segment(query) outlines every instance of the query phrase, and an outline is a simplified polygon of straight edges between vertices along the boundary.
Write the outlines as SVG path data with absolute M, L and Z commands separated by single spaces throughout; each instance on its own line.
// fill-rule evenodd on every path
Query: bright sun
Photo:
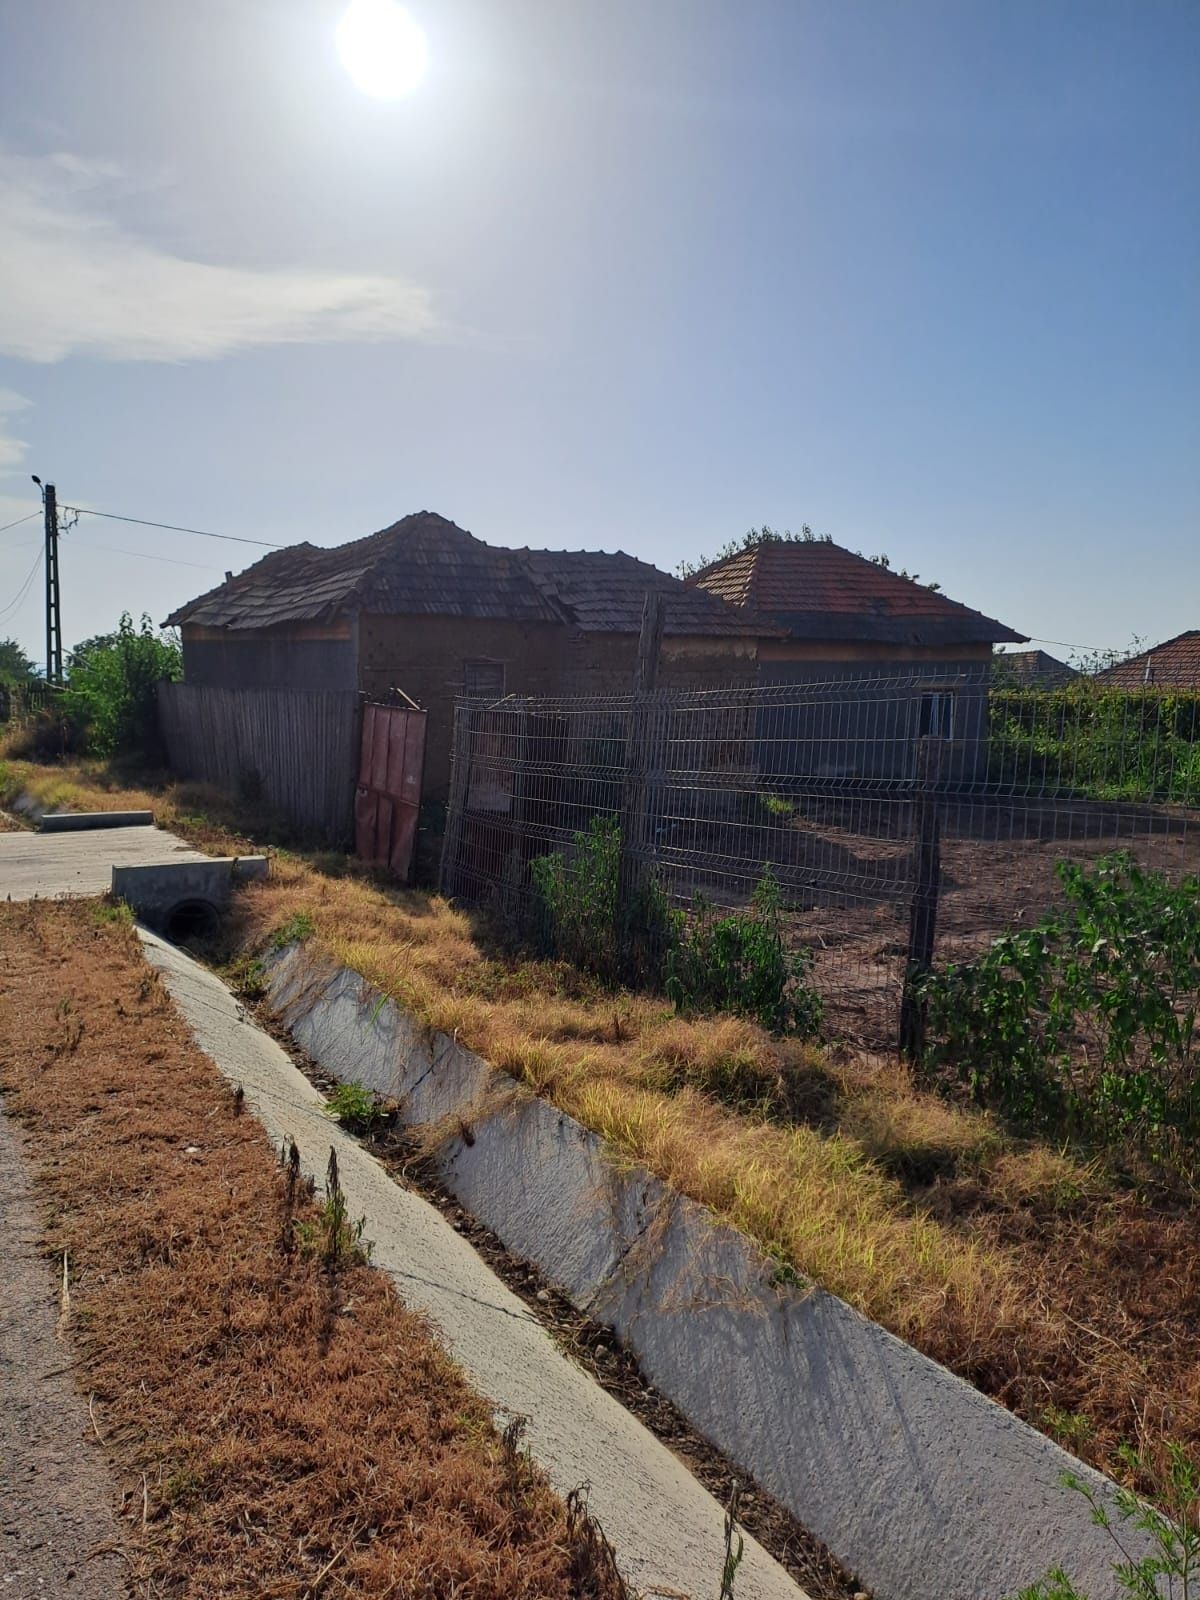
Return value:
M 424 32 L 408 13 L 394 0 L 352 0 L 336 30 L 337 48 L 343 64 L 357 87 L 366 94 L 380 98 L 396 98 L 414 89 L 424 76 L 428 61 L 428 46 Z

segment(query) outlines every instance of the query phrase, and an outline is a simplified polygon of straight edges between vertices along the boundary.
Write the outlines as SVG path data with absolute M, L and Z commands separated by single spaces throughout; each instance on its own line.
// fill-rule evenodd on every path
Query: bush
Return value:
M 157 685 L 162 680 L 175 681 L 182 676 L 182 650 L 172 635 L 159 635 L 146 615 L 136 630 L 129 614 L 124 613 L 117 632 L 105 640 L 92 641 L 72 657 L 63 704 L 66 715 L 84 731 L 89 751 L 102 757 L 132 753 L 155 762 L 160 758 L 157 709 Z
M 1002 784 L 1051 792 L 1065 791 L 1103 800 L 1157 800 L 1200 805 L 1200 690 L 1114 689 L 1084 678 L 1056 690 L 994 689 L 989 698 L 989 762 L 991 779 Z
M 594 817 L 587 831 L 574 834 L 572 855 L 557 852 L 532 860 L 530 869 L 544 924 L 543 933 L 556 955 L 612 986 L 620 981 L 622 966 L 618 927 L 620 832 L 616 818 L 609 816 Z
M 977 961 L 934 975 L 921 986 L 928 1008 L 928 1065 L 951 1070 L 981 1104 L 995 1107 L 1033 1130 L 1084 1140 L 1109 1148 L 1132 1147 L 1162 1169 L 1187 1176 L 1195 1166 L 1194 1146 L 1200 1131 L 1197 1017 L 1200 1004 L 1200 878 L 1171 883 L 1160 873 L 1143 871 L 1125 854 L 1099 860 L 1091 870 L 1064 861 L 1057 869 L 1066 894 L 1066 908 L 1028 930 L 1003 936 Z
M 724 1011 L 751 1018 L 770 1032 L 808 1037 L 817 1032 L 823 1011 L 820 999 L 806 984 L 813 957 L 804 949 L 788 950 L 783 931 L 778 885 L 768 869 L 757 884 L 750 910 L 721 912 L 699 900 L 695 916 L 688 921 L 666 959 L 666 992 L 680 1011 Z
M 778 887 L 768 871 L 759 882 L 750 909 L 719 913 L 699 899 L 691 917 L 671 908 L 661 884 L 651 876 L 642 881 L 623 912 L 620 902 L 620 830 L 614 816 L 594 818 L 587 832 L 576 833 L 572 855 L 556 852 L 531 862 L 544 938 L 552 953 L 613 986 L 621 982 L 664 991 L 680 1011 L 724 1011 L 751 1018 L 773 1032 L 806 1036 L 816 1032 L 821 1016 L 821 1000 L 805 985 L 811 958 L 806 951 L 789 951 L 785 942 Z

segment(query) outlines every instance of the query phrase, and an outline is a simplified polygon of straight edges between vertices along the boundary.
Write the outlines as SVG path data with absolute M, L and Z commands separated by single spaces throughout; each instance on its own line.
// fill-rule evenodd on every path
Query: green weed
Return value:
M 1116 1526 L 1111 1512 L 1091 1486 L 1072 1473 L 1064 1474 L 1063 1485 L 1081 1494 L 1090 1505 L 1093 1521 L 1111 1535 L 1114 1548 L 1113 1578 L 1120 1592 L 1131 1600 L 1194 1600 L 1200 1591 L 1200 1465 L 1189 1459 L 1181 1446 L 1168 1445 L 1163 1464 L 1156 1468 L 1128 1447 L 1122 1452 L 1126 1467 L 1153 1481 L 1158 1506 L 1148 1504 L 1123 1487 L 1115 1491 Z M 1089 1600 L 1061 1566 L 1051 1570 L 1044 1579 L 1020 1591 L 1014 1600 Z M 1153 1547 L 1152 1553 L 1139 1559 L 1132 1556 L 1123 1537 L 1125 1530 L 1148 1535 Z
M 369 1133 L 385 1114 L 374 1092 L 362 1084 L 351 1082 L 339 1083 L 327 1099 L 326 1113 L 353 1133 Z
M 270 949 L 280 950 L 291 944 L 302 942 L 314 934 L 314 924 L 312 916 L 308 912 L 298 911 L 287 918 L 272 934 L 270 940 Z

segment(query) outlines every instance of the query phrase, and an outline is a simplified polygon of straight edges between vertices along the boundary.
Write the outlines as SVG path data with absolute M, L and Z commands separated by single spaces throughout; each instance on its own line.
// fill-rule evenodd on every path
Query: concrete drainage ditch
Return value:
M 1112 1541 L 1061 1478 L 1070 1469 L 1110 1500 L 1113 1486 L 982 1394 L 826 1292 L 783 1285 L 758 1247 L 648 1173 L 615 1161 L 596 1136 L 444 1034 L 432 1033 L 351 970 L 314 967 L 301 946 L 290 946 L 269 962 L 267 1003 L 302 1048 L 333 1078 L 363 1084 L 399 1102 L 404 1123 L 447 1130 L 435 1157 L 441 1183 L 515 1254 L 532 1262 L 592 1320 L 608 1325 L 636 1358 L 647 1378 L 712 1443 L 785 1506 L 882 1600 L 1004 1600 L 1061 1562 L 1096 1600 L 1115 1595 Z

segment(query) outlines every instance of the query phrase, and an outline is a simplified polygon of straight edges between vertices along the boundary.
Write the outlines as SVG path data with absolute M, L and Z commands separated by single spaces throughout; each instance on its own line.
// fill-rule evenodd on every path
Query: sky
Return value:
M 1156 641 L 1200 624 L 1200 12 L 1195 0 L 973 0 L 407 0 L 428 41 L 428 72 L 413 91 L 388 101 L 360 92 L 334 45 L 343 0 L 0 0 L 0 526 L 40 507 L 31 472 L 56 484 L 60 503 L 275 543 L 338 544 L 428 507 L 495 544 L 624 550 L 671 570 L 757 525 L 813 530 L 941 583 L 945 592 L 1036 638 L 1090 650 Z M 263 553 L 246 545 L 81 516 L 61 542 L 65 642 L 112 628 L 123 609 L 155 619 Z M 0 632 L 45 655 L 39 521 L 0 532 Z

